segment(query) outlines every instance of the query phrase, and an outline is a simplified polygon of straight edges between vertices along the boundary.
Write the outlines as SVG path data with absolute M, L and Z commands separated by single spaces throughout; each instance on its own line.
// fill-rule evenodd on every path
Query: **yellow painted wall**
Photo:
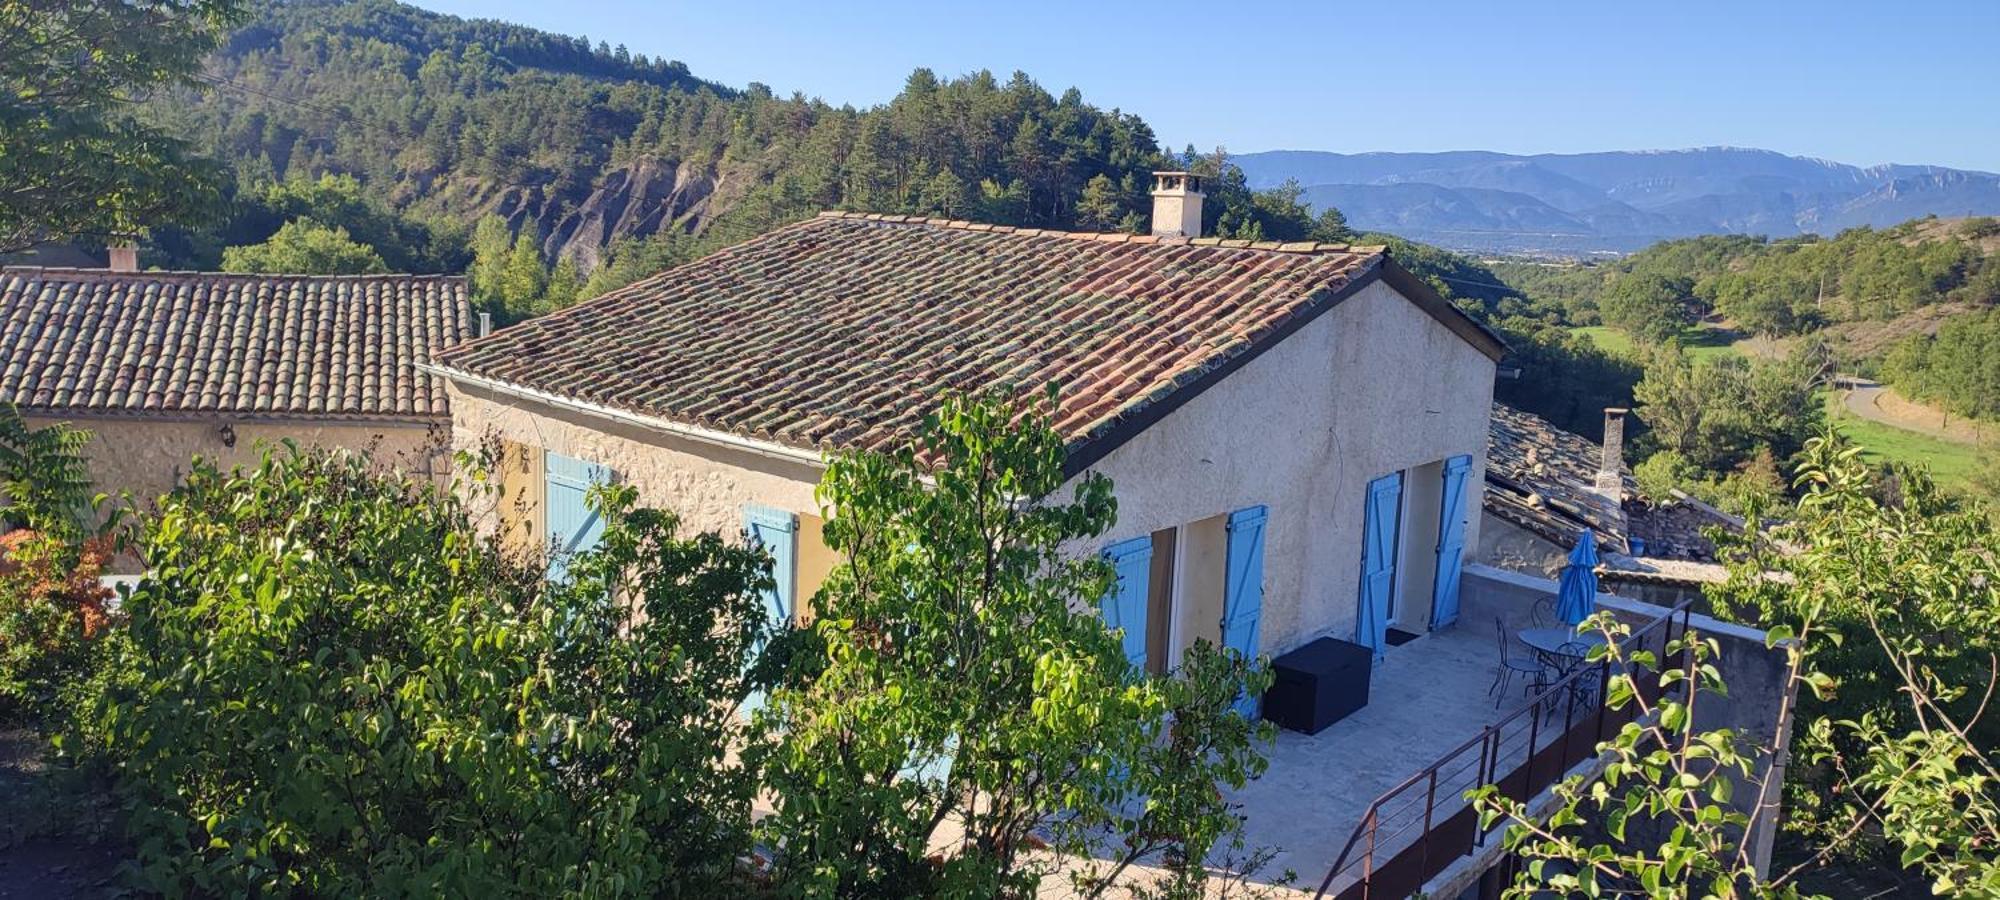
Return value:
M 449 478 L 448 434 L 442 424 L 351 424 L 332 421 L 296 420 L 239 421 L 219 417 L 211 420 L 171 421 L 129 417 L 63 417 L 29 416 L 29 425 L 39 428 L 63 420 L 94 434 L 84 451 L 99 491 L 115 495 L 128 490 L 142 509 L 179 484 L 191 467 L 191 459 L 198 455 L 225 467 L 255 463 L 261 454 L 260 443 L 274 445 L 288 438 L 304 446 L 318 446 L 371 451 L 382 466 L 441 480 Z M 233 447 L 225 440 L 224 424 L 233 432 Z
M 840 555 L 825 545 L 823 533 L 825 521 L 817 515 L 799 513 L 798 520 L 796 571 L 796 596 L 798 600 L 798 617 L 801 624 L 810 622 L 817 612 L 812 600 L 828 576 L 840 560 Z

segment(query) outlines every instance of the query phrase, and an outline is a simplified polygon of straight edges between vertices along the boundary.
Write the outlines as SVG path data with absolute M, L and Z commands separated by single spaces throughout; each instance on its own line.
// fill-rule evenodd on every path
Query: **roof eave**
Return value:
M 1442 296 L 1428 283 L 1403 267 L 1385 252 L 1380 274 L 1383 280 L 1457 335 L 1497 363 L 1508 353 L 1510 348 L 1498 333 Z
M 419 363 L 420 370 L 445 379 L 511 397 L 528 400 L 565 410 L 672 435 L 697 442 L 820 468 L 827 464 L 823 451 L 762 440 L 608 406 L 505 381 L 434 363 Z

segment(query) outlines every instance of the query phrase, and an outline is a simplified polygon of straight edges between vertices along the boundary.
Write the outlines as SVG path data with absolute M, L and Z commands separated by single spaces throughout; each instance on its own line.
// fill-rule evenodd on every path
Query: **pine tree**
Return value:
M 1076 207 L 1076 222 L 1079 228 L 1086 230 L 1105 231 L 1116 230 L 1122 223 L 1125 213 L 1124 204 L 1115 183 L 1106 175 L 1098 174 L 1086 184 Z

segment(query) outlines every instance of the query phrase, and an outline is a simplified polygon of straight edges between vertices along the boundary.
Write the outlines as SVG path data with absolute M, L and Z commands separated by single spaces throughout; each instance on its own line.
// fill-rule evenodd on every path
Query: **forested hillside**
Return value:
M 1889 321 L 1938 304 L 1984 305 L 2000 301 L 2000 259 L 1987 240 L 2000 235 L 2000 221 L 1982 218 L 1952 221 L 1923 219 L 1884 229 L 1856 228 L 1829 238 L 1809 236 L 1779 240 L 1742 236 L 1709 236 L 1660 243 L 1612 263 L 1568 267 L 1516 263 L 1500 267 L 1506 276 L 1547 308 L 1578 324 L 1640 325 L 1635 321 L 1619 321 L 1622 311 L 1605 305 L 1619 284 L 1632 276 L 1670 280 L 1690 314 L 1718 313 L 1741 330 L 1778 338 L 1847 323 Z
M 146 254 L 149 265 L 206 269 L 352 271 L 468 271 L 479 297 L 508 320 L 566 305 L 824 209 L 943 215 L 998 223 L 1087 230 L 1143 230 L 1150 210 L 1149 171 L 1183 166 L 1210 174 L 1204 231 L 1228 237 L 1388 243 L 1396 259 L 1502 330 L 1523 376 L 1500 385 L 1501 396 L 1578 430 L 1595 433 L 1602 406 L 1629 403 L 1635 370 L 1546 322 L 1522 315 L 1524 299 L 1479 262 L 1385 234 L 1350 234 L 1337 209 L 1311 216 L 1295 184 L 1252 190 L 1225 154 L 1165 150 L 1138 115 L 1091 106 L 1075 88 L 1054 96 L 1020 72 L 1003 81 L 984 71 L 949 79 L 918 69 L 891 103 L 863 110 L 704 82 L 679 64 L 504 23 L 463 20 L 384 0 L 300 0 L 263 6 L 211 61 L 202 89 L 156 96 L 149 112 L 235 168 L 238 183 L 229 214 L 207 229 L 154 228 Z
M 547 262 L 566 258 L 588 275 L 615 252 L 664 263 L 829 207 L 934 214 L 1037 227 L 1137 229 L 1147 208 L 1147 172 L 1170 161 L 1146 123 L 1133 114 L 1091 106 L 1074 88 L 1056 97 L 1019 72 L 1003 82 L 985 71 L 950 80 L 919 69 L 892 103 L 864 111 L 800 97 L 780 98 L 759 84 L 737 91 L 697 79 L 682 65 L 504 23 L 462 20 L 383 0 L 302 0 L 265 6 L 212 61 L 204 90 L 157 97 L 151 112 L 236 167 L 246 185 L 351 174 L 372 200 L 438 229 L 465 229 L 485 215 L 500 215 L 513 233 L 529 233 Z M 1238 177 L 1218 183 L 1208 224 L 1222 234 L 1301 238 L 1315 224 L 1289 194 L 1253 197 Z M 169 248 L 208 264 L 218 250 L 195 239 Z M 207 243 L 238 243 L 255 235 L 234 234 Z
M 1586 265 L 1504 262 L 1490 264 L 1500 278 L 1521 289 L 1522 298 L 1503 304 L 1520 319 L 1568 329 L 1573 336 L 1610 339 L 1603 348 L 1645 367 L 1634 395 L 1648 424 L 1712 420 L 1725 441 L 1694 440 L 1641 442 L 1641 448 L 1677 451 L 1653 473 L 1687 487 L 1708 473 L 1738 471 L 1764 454 L 1782 463 L 1818 410 L 1801 407 L 1799 400 L 1842 371 L 1877 376 L 1902 394 L 1956 416 L 2000 420 L 2000 221 L 1989 218 L 1947 220 L 1926 218 L 1883 229 L 1853 228 L 1828 238 L 1810 236 L 1777 240 L 1740 236 L 1711 236 L 1664 242 L 1614 262 Z M 1753 425 L 1770 420 L 1777 405 L 1800 409 L 1783 436 L 1758 436 Z M 2000 466 L 1989 462 L 1971 485 L 1977 492 L 2000 496 Z M 1724 402 L 1722 385 L 1743 380 L 1745 403 Z M 1760 391 L 1768 397 L 1786 396 L 1784 405 L 1755 399 Z

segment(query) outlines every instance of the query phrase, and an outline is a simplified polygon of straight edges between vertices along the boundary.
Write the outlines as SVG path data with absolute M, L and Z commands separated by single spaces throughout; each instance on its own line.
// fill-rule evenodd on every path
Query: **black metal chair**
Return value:
M 1597 645 L 1591 642 L 1569 641 L 1558 647 L 1551 660 L 1556 665 L 1556 673 L 1551 683 L 1561 680 L 1580 670 L 1588 670 L 1589 674 L 1580 675 L 1570 682 L 1567 691 L 1567 700 L 1572 707 L 1588 711 L 1597 700 L 1601 679 L 1592 675 L 1604 665 L 1603 661 L 1591 662 L 1588 657 Z M 1552 718 L 1556 708 L 1552 705 L 1549 711 Z
M 1552 595 L 1546 595 L 1539 598 L 1530 606 L 1530 619 L 1532 627 L 1541 628 L 1553 627 L 1556 623 L 1556 598 Z
M 1546 667 L 1539 661 L 1529 656 L 1510 655 L 1509 631 L 1503 618 L 1495 616 L 1496 639 L 1499 658 L 1495 681 L 1489 692 L 1496 696 L 1495 707 L 1499 707 L 1516 675 L 1526 675 L 1531 679 L 1528 688 L 1537 690 L 1547 685 Z

